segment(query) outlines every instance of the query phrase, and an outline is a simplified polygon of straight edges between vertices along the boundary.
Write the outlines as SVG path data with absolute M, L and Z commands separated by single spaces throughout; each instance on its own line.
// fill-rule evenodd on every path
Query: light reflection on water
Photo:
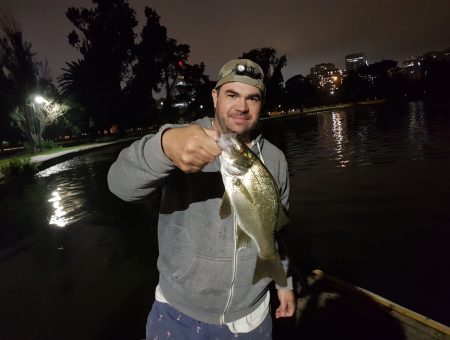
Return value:
M 412 161 L 420 161 L 448 157 L 447 137 L 448 125 L 444 114 L 439 112 L 429 113 L 430 109 L 420 102 L 399 106 L 390 106 L 370 108 L 365 107 L 335 111 L 322 112 L 289 118 L 279 124 L 285 131 L 284 135 L 280 134 L 276 136 L 277 142 L 281 144 L 289 162 L 290 172 L 294 176 L 304 170 L 327 171 L 340 172 L 349 167 L 359 167 L 380 166 Z M 268 134 L 272 131 L 263 131 Z
M 98 179 L 98 169 L 94 168 L 94 163 L 103 161 L 107 159 L 104 152 L 95 152 L 94 153 L 71 159 L 50 167 L 35 174 L 35 179 L 46 182 L 46 201 L 48 202 L 47 219 L 49 225 L 62 228 L 66 227 L 76 222 L 95 211 L 95 207 L 88 204 L 89 199 L 94 195 L 88 193 L 88 191 L 97 191 L 99 187 L 104 184 L 104 178 Z
M 51 225 L 55 225 L 59 227 L 65 227 L 69 222 L 71 218 L 64 217 L 67 215 L 67 211 L 64 210 L 63 204 L 60 193 L 59 194 L 60 188 L 57 188 L 56 190 L 52 192 L 51 196 L 53 196 L 48 200 L 52 205 L 54 211 L 50 218 L 49 224 Z
M 413 147 L 413 152 L 412 150 L 414 160 L 419 160 L 423 159 L 424 155 L 424 146 L 428 139 L 428 133 L 425 124 L 425 117 L 423 105 L 423 102 L 415 102 L 413 103 L 409 103 L 409 111 L 410 115 L 409 128 L 409 138 L 410 142 Z
M 76 164 L 75 160 L 77 158 L 70 160 L 64 162 L 50 167 L 39 172 L 34 175 L 37 177 L 44 178 L 49 176 L 54 175 L 73 169 Z
M 335 159 L 340 167 L 345 167 L 349 162 L 346 156 L 345 149 L 344 151 L 345 145 L 345 140 L 347 136 L 346 131 L 346 116 L 345 112 L 332 112 L 331 116 L 332 124 L 332 132 L 334 139 L 334 144 L 336 155 Z

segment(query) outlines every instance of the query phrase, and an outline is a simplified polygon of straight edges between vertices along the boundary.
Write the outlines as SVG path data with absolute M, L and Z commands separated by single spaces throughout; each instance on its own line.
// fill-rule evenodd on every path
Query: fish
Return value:
M 257 260 L 253 280 L 253 284 L 266 277 L 270 277 L 280 286 L 284 287 L 287 285 L 285 272 L 275 242 L 275 230 L 289 222 L 288 218 L 281 202 L 278 187 L 272 175 L 257 155 L 250 150 L 234 133 L 222 133 L 217 144 L 223 149 L 220 158 L 222 179 L 225 189 L 219 211 L 220 218 L 224 219 L 233 214 L 236 219 L 236 232 L 235 243 L 236 249 L 249 247 L 252 242 L 257 246 Z

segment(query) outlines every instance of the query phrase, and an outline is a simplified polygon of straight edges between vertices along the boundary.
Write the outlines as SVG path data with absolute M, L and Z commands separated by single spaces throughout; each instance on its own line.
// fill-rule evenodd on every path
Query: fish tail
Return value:
M 258 255 L 255 270 L 253 280 L 253 284 L 255 284 L 262 279 L 266 277 L 270 277 L 274 280 L 276 284 L 282 287 L 286 287 L 287 283 L 286 274 L 282 265 L 281 260 L 279 254 L 276 254 L 275 259 L 269 260 L 263 260 Z

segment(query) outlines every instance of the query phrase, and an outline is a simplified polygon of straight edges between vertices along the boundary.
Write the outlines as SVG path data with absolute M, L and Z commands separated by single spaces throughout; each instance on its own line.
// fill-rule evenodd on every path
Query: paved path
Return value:
M 65 150 L 49 154 L 32 156 L 30 159 L 32 163 L 36 163 L 38 166 L 45 162 L 54 159 L 57 163 L 57 158 L 63 157 L 67 155 L 73 154 L 73 156 L 79 153 L 90 149 L 94 149 L 105 146 L 115 144 L 121 143 L 129 141 L 130 143 L 138 138 L 125 138 L 123 139 L 117 140 L 109 142 L 99 143 L 88 145 L 81 145 L 78 147 L 74 147 L 69 150 Z M 5 177 L 0 171 L 0 183 Z
M 83 151 L 100 147 L 112 144 L 115 144 L 126 141 L 126 139 L 122 139 L 116 141 L 101 143 L 76 147 L 69 150 L 66 150 L 49 154 L 33 156 L 31 158 L 31 162 L 36 163 L 40 163 L 45 161 L 63 156 L 68 154 L 77 153 Z M 130 141 L 132 140 L 134 139 L 130 139 Z

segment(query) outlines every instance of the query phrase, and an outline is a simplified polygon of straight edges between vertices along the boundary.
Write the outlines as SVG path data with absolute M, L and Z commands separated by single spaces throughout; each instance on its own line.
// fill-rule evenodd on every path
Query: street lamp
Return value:
M 49 102 L 49 101 L 40 95 L 36 95 L 34 98 L 34 101 L 38 104 L 48 104 Z

